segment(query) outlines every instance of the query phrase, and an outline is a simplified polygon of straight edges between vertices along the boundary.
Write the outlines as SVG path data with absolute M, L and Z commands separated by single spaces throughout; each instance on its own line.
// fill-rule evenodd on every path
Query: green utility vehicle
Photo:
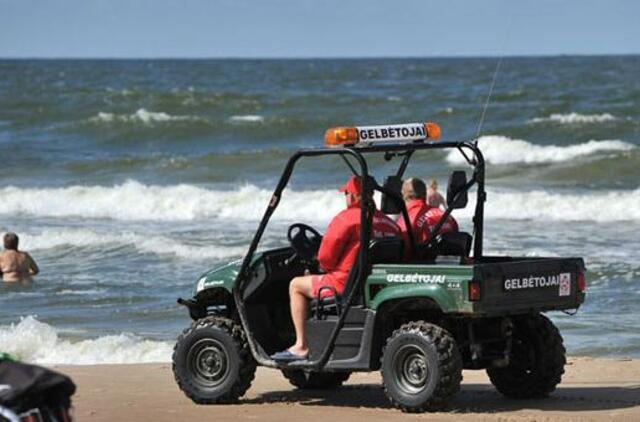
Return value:
M 406 412 L 436 411 L 445 408 L 460 388 L 463 369 L 485 369 L 493 385 L 505 396 L 516 398 L 540 398 L 549 395 L 560 381 L 566 362 L 562 336 L 543 312 L 557 310 L 577 310 L 585 298 L 585 268 L 582 258 L 555 258 L 491 256 L 483 255 L 483 214 L 485 199 L 485 162 L 476 142 L 433 142 L 439 134 L 438 126 L 430 123 L 331 129 L 326 133 L 327 148 L 299 150 L 289 159 L 244 259 L 205 272 L 198 280 L 192 298 L 177 301 L 187 306 L 193 322 L 179 337 L 173 353 L 173 369 L 178 386 L 196 403 L 207 404 L 234 402 L 249 389 L 258 365 L 280 369 L 288 380 L 298 388 L 337 388 L 355 371 L 381 371 L 385 393 L 395 406 Z M 322 237 L 315 229 L 300 223 L 292 225 L 286 233 L 291 246 L 257 252 L 257 246 L 299 160 L 329 155 L 343 160 L 352 173 L 362 176 L 364 196 L 377 190 L 382 195 L 381 210 L 409 221 L 407 211 L 398 191 L 409 161 L 418 153 L 432 153 L 436 150 L 458 150 L 472 170 L 469 179 L 463 170 L 453 171 L 446 190 L 448 207 L 440 223 L 432 228 L 428 244 L 417 244 L 410 233 L 407 246 L 401 239 L 371 239 L 372 214 L 362 200 L 360 245 L 357 262 L 350 271 L 343 295 L 311 300 L 307 329 L 310 352 L 307 360 L 281 363 L 268 356 L 291 345 L 295 337 L 290 316 L 288 287 L 292 277 L 319 271 L 315 257 Z M 441 226 L 453 210 L 467 207 L 469 193 L 476 196 L 472 231 L 438 235 Z M 379 185 L 370 175 L 367 158 L 377 155 L 384 157 L 386 168 L 398 161 L 397 170 Z

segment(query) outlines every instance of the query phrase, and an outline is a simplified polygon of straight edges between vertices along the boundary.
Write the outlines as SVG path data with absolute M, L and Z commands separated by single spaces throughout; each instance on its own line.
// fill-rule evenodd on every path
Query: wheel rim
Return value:
M 536 356 L 535 349 L 526 341 L 522 339 L 515 339 L 512 345 L 511 360 L 512 358 L 511 367 L 515 368 L 523 374 L 530 375 L 536 367 Z
M 394 376 L 396 383 L 405 393 L 412 394 L 416 394 L 424 390 L 430 375 L 425 354 L 419 347 L 412 345 L 405 345 L 396 352 L 394 360 Z
M 189 351 L 187 358 L 189 371 L 197 382 L 201 385 L 208 388 L 213 388 L 218 386 L 225 380 L 229 370 L 229 360 L 228 355 L 223 345 L 218 341 L 214 339 L 201 339 L 194 344 Z

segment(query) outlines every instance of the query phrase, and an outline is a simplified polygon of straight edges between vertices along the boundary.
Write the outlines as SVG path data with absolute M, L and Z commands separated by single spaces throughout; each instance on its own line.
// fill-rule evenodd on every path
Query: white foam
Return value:
M 497 135 L 481 136 L 478 142 L 487 163 L 495 164 L 504 164 L 521 163 L 532 164 L 561 162 L 584 156 L 607 152 L 623 152 L 638 148 L 632 144 L 617 140 L 593 140 L 583 143 L 565 146 L 547 145 L 538 145 L 522 140 Z M 457 150 L 450 150 L 447 156 L 447 162 L 457 165 L 467 163 Z
M 202 118 L 195 116 L 182 115 L 176 116 L 168 114 L 164 112 L 153 112 L 142 108 L 131 114 L 117 114 L 104 112 L 100 112 L 95 116 L 90 118 L 89 121 L 95 123 L 110 123 L 114 122 L 135 123 L 142 123 L 146 125 L 149 125 L 155 122 L 188 121 L 201 121 Z
M 536 118 L 529 120 L 528 123 L 533 123 L 554 122 L 562 124 L 572 124 L 593 123 L 597 123 L 617 120 L 619 119 L 609 113 L 586 115 L 573 112 L 566 114 L 552 114 L 548 117 Z
M 260 219 L 273 192 L 250 185 L 229 191 L 207 189 L 190 185 L 160 186 L 148 186 L 132 180 L 123 184 L 110 187 L 92 186 L 75 186 L 64 188 L 38 189 L 22 189 L 11 187 L 0 189 L 0 214 L 11 215 L 28 214 L 41 217 L 62 217 L 107 218 L 119 220 L 175 221 L 212 220 L 226 224 L 230 221 L 256 221 Z M 491 218 L 524 219 L 543 217 L 552 220 L 615 221 L 640 220 L 640 189 L 621 191 L 595 191 L 576 194 L 540 190 L 523 192 L 490 189 L 486 217 Z M 133 245 L 141 250 L 156 253 L 170 253 L 185 257 L 201 256 L 226 258 L 245 251 L 228 248 L 219 249 L 178 243 L 161 236 L 146 236 L 134 233 L 104 234 L 81 230 L 47 233 L 24 240 L 25 249 L 54 247 L 61 244 L 86 245 L 109 242 L 119 242 Z M 344 208 L 344 199 L 333 189 L 327 190 L 285 191 L 273 219 L 283 221 L 309 221 L 322 230 L 330 218 Z M 469 213 L 473 209 L 470 204 L 464 211 L 455 213 Z
M 229 118 L 229 122 L 236 123 L 260 123 L 264 122 L 264 117 L 259 115 L 234 115 Z
M 27 214 L 36 216 L 61 217 L 109 218 L 119 220 L 130 220 L 183 221 L 207 219 L 226 219 L 244 221 L 253 221 L 261 218 L 273 192 L 250 185 L 246 185 L 233 191 L 211 190 L 191 185 L 155 186 L 144 185 L 135 181 L 129 181 L 115 186 L 74 186 L 62 188 L 24 188 L 8 187 L 0 189 L 0 214 Z M 289 220 L 301 217 L 314 220 L 324 220 L 344 207 L 344 198 L 337 194 L 336 190 L 318 191 L 296 191 L 286 190 L 275 217 Z
M 75 365 L 100 364 L 166 362 L 170 361 L 172 344 L 168 342 L 147 340 L 132 334 L 125 333 L 100 337 L 96 339 L 73 341 L 60 338 L 56 329 L 48 324 L 38 321 L 33 315 L 21 319 L 19 323 L 6 326 L 0 326 L 0 350 L 15 356 L 21 360 L 32 363 L 43 364 L 71 364 Z
M 133 246 L 140 251 L 160 255 L 172 255 L 186 259 L 227 259 L 242 256 L 246 251 L 245 247 L 222 246 L 218 245 L 197 246 L 184 244 L 162 236 L 150 236 L 131 232 L 115 233 L 102 233 L 86 229 L 48 229 L 36 234 L 25 233 L 21 234 L 21 242 L 27 250 L 40 250 L 57 248 L 63 246 L 85 247 L 90 246 L 98 246 L 112 244 Z
M 74 295 L 78 295 L 83 296 L 88 295 L 95 296 L 100 295 L 107 292 L 107 290 L 105 289 L 94 289 L 82 290 L 68 289 L 64 289 L 54 293 L 57 295 L 63 296 Z
M 622 191 L 613 191 L 577 194 L 570 194 L 540 190 L 526 192 L 504 191 L 489 191 L 485 205 L 485 218 L 492 219 L 534 220 L 542 224 L 546 221 L 581 221 L 604 222 L 640 221 L 640 188 L 634 190 Z M 475 206 L 475 197 L 471 194 L 469 203 L 464 210 L 456 211 L 455 216 L 471 217 Z

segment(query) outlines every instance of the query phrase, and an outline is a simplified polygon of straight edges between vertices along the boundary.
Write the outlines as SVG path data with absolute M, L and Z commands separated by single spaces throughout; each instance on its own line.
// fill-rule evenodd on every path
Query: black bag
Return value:
M 24 420 L 41 421 L 45 422 L 54 421 L 67 422 L 71 420 L 69 413 L 71 406 L 71 396 L 75 393 L 76 387 L 69 377 L 43 367 L 5 360 L 0 360 L 0 406 L 7 408 L 14 412 Z

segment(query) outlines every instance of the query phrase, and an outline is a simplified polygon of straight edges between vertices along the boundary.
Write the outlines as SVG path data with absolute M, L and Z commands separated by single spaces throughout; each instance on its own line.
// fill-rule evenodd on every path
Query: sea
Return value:
M 0 232 L 13 231 L 20 235 L 20 247 L 32 254 L 42 270 L 31 286 L 0 284 L 0 349 L 29 362 L 44 364 L 95 364 L 169 361 L 176 336 L 191 323 L 185 308 L 176 304 L 177 297 L 190 297 L 195 282 L 204 271 L 244 255 L 287 160 L 299 148 L 322 148 L 324 132 L 331 127 L 432 121 L 441 125 L 443 141 L 476 139 L 498 58 L 430 58 L 426 59 L 210 60 L 0 60 Z M 485 254 L 521 256 L 580 256 L 586 261 L 588 290 L 586 302 L 573 317 L 560 312 L 548 313 L 562 332 L 569 355 L 640 358 L 640 56 L 504 57 L 477 139 L 487 161 Z M 349 175 L 344 163 L 334 158 L 305 159 L 299 164 L 261 243 L 261 249 L 286 245 L 286 227 L 297 221 L 324 230 L 331 217 L 344 207 L 344 198 L 335 190 Z M 449 173 L 456 169 L 470 169 L 455 150 L 417 154 L 406 175 L 436 179 L 444 191 Z M 372 157 L 371 168 L 379 182 L 397 163 Z M 471 228 L 472 203 L 454 214 L 463 230 Z

